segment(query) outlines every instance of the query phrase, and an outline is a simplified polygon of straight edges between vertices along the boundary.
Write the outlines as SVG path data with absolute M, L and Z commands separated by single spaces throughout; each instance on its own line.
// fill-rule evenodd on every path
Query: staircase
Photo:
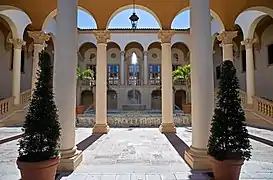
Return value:
M 31 96 L 31 90 L 29 90 L 22 93 L 21 92 L 20 100 L 20 104 L 18 105 L 14 105 L 14 97 L 7 98 L 3 100 L 0 101 L 0 127 L 5 126 L 18 126 L 23 124 L 25 117 L 27 109 Z

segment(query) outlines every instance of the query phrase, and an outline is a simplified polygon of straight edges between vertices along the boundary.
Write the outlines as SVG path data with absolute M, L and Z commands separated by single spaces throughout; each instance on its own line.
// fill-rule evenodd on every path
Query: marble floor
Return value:
M 112 128 L 108 134 L 100 136 L 91 135 L 92 128 L 78 128 L 76 131 L 76 140 L 79 149 L 83 150 L 83 154 L 84 160 L 74 172 L 70 173 L 60 173 L 57 179 L 62 180 L 154 180 L 184 180 L 188 179 L 195 180 L 206 180 L 210 178 L 206 172 L 192 172 L 183 159 L 183 153 L 191 143 L 191 128 L 183 127 L 177 129 L 177 135 L 164 135 L 159 132 L 157 128 Z M 268 130 L 262 130 L 254 128 L 248 128 L 252 136 L 251 143 L 253 147 L 252 154 L 252 159 L 244 163 L 240 180 L 269 179 L 273 180 L 273 144 L 270 140 L 273 136 L 273 132 Z M 18 180 L 20 175 L 15 163 L 17 155 L 17 140 L 0 144 L 0 180 Z M 12 135 L 18 135 L 20 128 L 0 128 L 0 137 L 5 137 Z

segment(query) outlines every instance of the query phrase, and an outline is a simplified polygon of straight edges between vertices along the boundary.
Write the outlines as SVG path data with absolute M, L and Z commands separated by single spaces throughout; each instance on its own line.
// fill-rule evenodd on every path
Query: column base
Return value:
M 161 123 L 160 128 L 159 126 L 159 131 L 162 133 L 176 133 L 176 128 L 174 124 L 175 123 Z
M 210 162 L 208 158 L 207 151 L 206 149 L 198 149 L 191 146 L 189 150 L 185 151 L 184 158 L 184 159 L 189 166 L 194 170 L 200 170 L 207 171 L 211 171 L 211 166 Z
M 64 153 L 64 155 L 61 154 L 61 156 L 60 163 L 59 163 L 57 171 L 65 172 L 66 171 L 72 171 L 76 169 L 82 161 L 83 160 L 83 156 L 82 151 L 74 150 L 72 150 L 73 154 L 70 154 L 70 157 L 69 154 L 70 153 Z
M 93 134 L 107 134 L 108 133 L 110 129 L 108 125 L 106 124 L 95 124 L 95 126 L 93 128 Z

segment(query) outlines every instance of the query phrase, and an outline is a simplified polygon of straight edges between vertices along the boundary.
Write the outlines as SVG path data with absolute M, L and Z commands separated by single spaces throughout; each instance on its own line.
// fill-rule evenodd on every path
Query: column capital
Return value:
M 223 31 L 222 33 L 217 36 L 217 39 L 222 42 L 222 45 L 231 44 L 233 44 L 233 39 L 237 36 L 238 32 L 236 31 Z
M 97 40 L 98 45 L 100 43 L 105 43 L 106 45 L 108 39 L 109 40 L 110 38 L 110 32 L 107 30 L 96 30 L 98 31 L 93 31 L 93 33 L 95 36 Z
M 125 55 L 125 51 L 120 51 L 120 55 L 123 56 Z
M 17 38 L 11 39 L 13 38 L 9 39 L 9 43 L 13 44 L 14 45 L 14 49 L 20 49 L 21 51 L 22 47 L 23 46 L 27 43 L 21 39 Z
M 148 56 L 148 51 L 144 51 L 143 54 L 144 52 L 144 56 Z
M 174 34 L 174 31 L 172 30 L 160 30 L 158 34 L 158 38 L 161 39 L 161 43 L 171 43 L 171 39 Z
M 257 38 L 252 39 L 248 38 L 248 39 L 243 40 L 245 41 L 241 41 L 241 45 L 245 46 L 245 49 L 249 49 L 253 47 L 253 43 L 254 44 L 258 42 Z
M 50 36 L 43 31 L 28 31 L 28 33 L 29 37 L 30 37 L 34 40 L 34 44 L 45 45 L 43 44 L 47 41 L 49 41 L 50 37 Z

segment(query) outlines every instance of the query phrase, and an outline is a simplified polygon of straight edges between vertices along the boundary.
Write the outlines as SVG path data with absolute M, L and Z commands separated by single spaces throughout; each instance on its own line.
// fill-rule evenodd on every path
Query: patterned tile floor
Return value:
M 191 143 L 191 128 L 177 128 L 177 135 L 163 135 L 156 128 L 152 129 L 148 128 L 124 129 L 111 129 L 109 133 L 100 137 L 95 136 L 91 136 L 92 128 L 78 128 L 76 131 L 76 141 L 79 143 L 78 148 L 83 150 L 84 159 L 80 166 L 70 175 L 61 174 L 58 179 L 65 180 L 184 180 L 188 179 L 195 180 L 204 180 L 209 179 L 208 175 L 203 172 L 192 172 L 182 158 L 183 152 Z M 253 147 L 252 154 L 252 159 L 244 164 L 241 175 L 241 180 L 259 179 L 273 179 L 273 147 L 257 141 L 250 140 Z M 15 163 L 17 155 L 17 140 L 0 144 L 0 180 L 17 180 L 21 177 Z M 273 136 L 273 132 L 254 128 L 249 128 L 249 132 L 253 135 L 270 140 Z M 14 130 L 14 135 L 18 134 L 18 128 L 0 128 L 0 137 L 5 137 L 5 133 L 9 133 L 9 137 Z

